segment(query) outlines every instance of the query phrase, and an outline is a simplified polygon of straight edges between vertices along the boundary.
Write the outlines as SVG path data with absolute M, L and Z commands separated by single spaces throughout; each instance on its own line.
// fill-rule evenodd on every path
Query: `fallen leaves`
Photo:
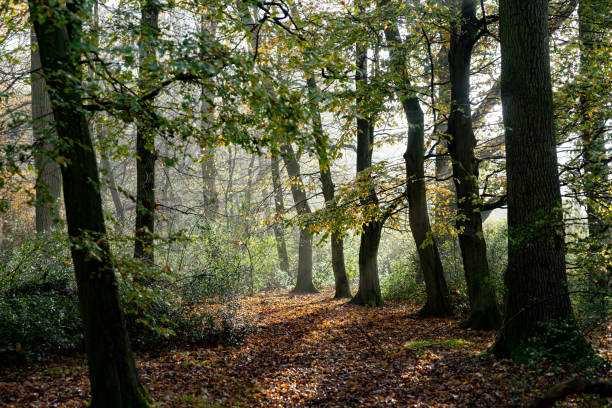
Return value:
M 257 330 L 247 338 L 243 346 L 173 350 L 138 355 L 139 371 L 143 381 L 160 407 L 205 407 L 258 406 L 265 407 L 322 406 L 493 407 L 521 405 L 566 376 L 565 369 L 544 366 L 534 369 L 482 355 L 494 338 L 492 333 L 460 329 L 454 319 L 421 319 L 416 316 L 417 307 L 399 303 L 373 309 L 347 305 L 341 300 L 332 300 L 330 292 L 318 295 L 290 296 L 279 292 L 242 299 L 242 314 L 257 324 Z M 87 404 L 89 387 L 84 357 L 61 357 L 37 367 L 18 372 L 0 373 L 0 405 L 8 407 L 81 407 Z M 611 343 L 607 333 L 603 333 L 596 347 L 609 355 Z

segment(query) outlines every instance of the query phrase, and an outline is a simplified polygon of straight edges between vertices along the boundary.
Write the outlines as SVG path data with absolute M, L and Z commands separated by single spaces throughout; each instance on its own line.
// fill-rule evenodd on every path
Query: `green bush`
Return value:
M 411 302 L 422 301 L 425 297 L 425 288 L 423 282 L 419 281 L 418 276 L 420 266 L 415 252 L 411 252 L 405 259 L 401 259 L 391 262 L 390 274 L 382 276 L 381 283 L 381 290 L 384 298 L 391 300 L 406 300 Z
M 160 267 L 144 264 L 133 260 L 128 246 L 115 246 L 120 298 L 132 344 L 137 348 L 156 348 L 179 344 L 235 344 L 249 331 L 249 323 L 236 318 L 236 296 L 245 291 L 245 267 L 236 259 L 225 255 L 213 240 L 207 247 L 205 268 L 178 275 L 169 266 Z M 59 233 L 33 235 L 22 239 L 0 253 L 0 364 L 7 365 L 42 359 L 51 354 L 66 353 L 84 348 L 77 292 L 67 239 Z
M 59 233 L 47 233 L 26 239 L 0 254 L 0 361 L 4 364 L 13 364 L 42 358 L 50 354 L 64 353 L 82 348 L 83 338 L 75 281 L 70 261 L 67 242 Z

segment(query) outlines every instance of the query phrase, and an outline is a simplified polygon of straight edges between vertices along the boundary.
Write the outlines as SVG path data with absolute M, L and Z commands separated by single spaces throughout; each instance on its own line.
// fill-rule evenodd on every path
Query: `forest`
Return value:
M 601 0 L 0 0 L 0 407 L 557 407 L 607 407 L 612 401 L 612 1 Z

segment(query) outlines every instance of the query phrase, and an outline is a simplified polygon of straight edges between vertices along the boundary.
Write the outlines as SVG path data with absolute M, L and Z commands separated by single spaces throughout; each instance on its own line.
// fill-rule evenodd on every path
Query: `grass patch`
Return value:
M 432 348 L 459 349 L 464 349 L 470 346 L 471 344 L 470 342 L 462 339 L 448 339 L 446 340 L 425 340 L 409 341 L 404 344 L 404 348 L 409 349 L 418 350 L 422 350 Z

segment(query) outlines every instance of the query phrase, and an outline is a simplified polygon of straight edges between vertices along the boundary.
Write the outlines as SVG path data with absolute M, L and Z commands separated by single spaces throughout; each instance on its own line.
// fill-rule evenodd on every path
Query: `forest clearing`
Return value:
M 494 338 L 493 333 L 461 329 L 457 319 L 421 319 L 416 305 L 396 303 L 374 309 L 364 309 L 333 298 L 330 290 L 318 295 L 293 296 L 280 291 L 242 299 L 244 310 L 258 325 L 241 346 L 163 350 L 159 352 L 138 354 L 136 358 L 143 382 L 160 407 L 291 407 L 401 406 L 412 407 L 487 407 L 526 406 L 561 379 L 569 378 L 578 367 L 569 365 L 562 367 L 545 364 L 535 367 L 514 364 L 511 360 L 498 360 L 484 354 Z M 86 368 L 83 356 L 60 358 L 31 370 L 0 376 L 0 402 L 7 407 L 84 407 L 89 400 Z M 593 343 L 602 356 L 612 357 L 612 332 L 609 325 L 606 330 L 592 335 Z M 586 399 L 566 399 L 563 407 L 607 406 L 604 400 L 586 397 Z

